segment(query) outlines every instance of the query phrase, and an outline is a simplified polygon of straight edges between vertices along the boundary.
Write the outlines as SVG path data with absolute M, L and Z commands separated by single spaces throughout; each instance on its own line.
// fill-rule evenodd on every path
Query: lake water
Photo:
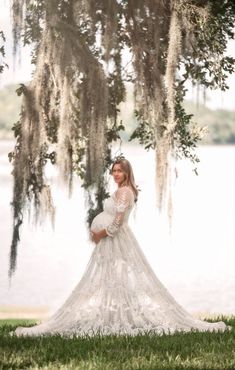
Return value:
M 169 235 L 165 219 L 158 215 L 155 205 L 155 196 L 154 153 L 145 151 L 141 148 L 124 146 L 122 151 L 133 165 L 136 181 L 141 189 L 138 205 L 130 220 L 131 226 L 146 256 L 158 277 L 174 296 L 176 300 L 192 313 L 201 312 L 235 314 L 235 227 L 234 223 L 235 207 L 235 146 L 201 147 L 197 151 L 201 161 L 198 166 L 199 176 L 195 175 L 190 162 L 182 161 L 177 164 L 179 176 L 174 182 L 173 196 L 174 200 L 174 216 L 171 236 Z M 0 305 L 37 307 L 46 306 L 51 313 L 60 306 L 75 286 L 82 275 L 94 247 L 89 241 L 87 231 L 84 222 L 85 216 L 83 192 L 76 182 L 73 197 L 69 200 L 64 188 L 57 184 L 54 188 L 54 196 L 57 212 L 55 229 L 53 232 L 48 221 L 36 229 L 26 221 L 22 229 L 18 260 L 18 266 L 10 287 L 7 282 L 8 258 L 11 239 L 12 223 L 10 203 L 12 194 L 11 166 L 8 162 L 7 154 L 13 147 L 12 141 L 0 141 L 0 244 Z M 55 172 L 50 171 L 49 178 L 55 183 Z

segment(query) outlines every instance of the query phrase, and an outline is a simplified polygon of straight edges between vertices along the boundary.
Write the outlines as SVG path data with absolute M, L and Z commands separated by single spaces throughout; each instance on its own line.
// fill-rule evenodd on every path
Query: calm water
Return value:
M 198 151 L 201 161 L 198 167 L 199 177 L 192 172 L 192 165 L 185 160 L 177 164 L 179 176 L 174 185 L 174 216 L 172 234 L 168 235 L 166 223 L 156 212 L 155 205 L 154 154 L 146 152 L 138 147 L 123 147 L 122 151 L 133 164 L 136 180 L 142 190 L 135 213 L 129 221 L 145 254 L 158 277 L 174 296 L 176 300 L 191 312 L 228 313 L 235 313 L 235 271 L 234 267 L 235 251 L 235 229 L 234 225 L 235 205 L 234 187 L 235 183 L 235 147 L 202 147 Z M 12 191 L 11 167 L 6 156 L 13 144 L 8 141 L 0 141 L 0 231 L 1 235 L 0 262 L 0 304 L 12 305 L 45 306 L 52 312 L 64 301 L 81 277 L 94 247 L 89 241 L 84 221 L 85 217 L 83 194 L 77 182 L 73 196 L 69 201 L 63 187 L 56 185 L 53 190 L 57 212 L 55 232 L 47 222 L 36 229 L 25 221 L 21 236 L 21 242 L 19 248 L 18 267 L 10 288 L 7 280 L 8 260 L 12 225 L 10 204 Z M 49 170 L 49 180 L 55 182 L 55 172 Z

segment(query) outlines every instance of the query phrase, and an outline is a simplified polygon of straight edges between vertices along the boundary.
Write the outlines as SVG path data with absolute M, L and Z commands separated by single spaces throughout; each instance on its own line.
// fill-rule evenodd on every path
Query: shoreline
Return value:
M 49 307 L 43 306 L 31 306 L 33 307 L 27 306 L 3 305 L 1 306 L 0 307 L 0 320 L 13 319 L 45 319 L 50 316 L 49 315 Z
M 6 306 L 2 305 L 4 306 L 0 306 L 0 320 L 15 319 L 46 319 L 50 317 L 50 311 L 49 307 L 45 306 L 32 306 L 34 307 L 26 306 L 13 306 L 15 305 L 10 306 L 6 305 Z M 208 319 L 214 319 L 220 317 L 224 317 L 231 318 L 235 317 L 235 313 L 233 314 L 224 314 L 217 312 L 213 313 L 204 311 L 196 311 L 194 312 L 190 313 L 194 318 L 201 319 L 201 320 Z

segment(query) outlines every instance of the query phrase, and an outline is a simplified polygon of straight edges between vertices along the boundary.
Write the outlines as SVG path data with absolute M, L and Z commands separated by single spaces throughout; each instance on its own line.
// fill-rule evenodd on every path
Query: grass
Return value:
M 132 369 L 149 370 L 158 370 L 209 369 L 235 370 L 235 317 L 220 316 L 212 320 L 206 319 L 206 321 L 224 321 L 234 328 L 230 331 L 215 333 L 204 332 L 179 333 L 172 335 L 164 335 L 160 337 L 156 335 L 139 335 L 134 337 L 126 336 L 96 336 L 92 338 L 76 338 L 66 339 L 60 336 L 42 337 L 10 337 L 8 333 L 18 326 L 30 326 L 36 322 L 32 320 L 0 320 L 0 369 L 54 369 L 109 370 L 128 370 Z

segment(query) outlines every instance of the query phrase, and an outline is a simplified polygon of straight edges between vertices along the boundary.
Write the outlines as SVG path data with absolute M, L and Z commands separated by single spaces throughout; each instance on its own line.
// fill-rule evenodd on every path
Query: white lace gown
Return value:
M 187 332 L 195 329 L 201 331 L 224 331 L 227 327 L 224 322 L 210 323 L 194 318 L 178 304 L 172 296 L 158 279 L 145 257 L 136 239 L 128 225 L 128 219 L 134 204 L 134 196 L 132 190 L 128 187 L 120 187 L 105 203 L 104 211 L 94 218 L 90 229 L 97 231 L 106 228 L 108 236 L 104 238 L 95 246 L 84 274 L 80 281 L 61 308 L 49 319 L 43 323 L 29 328 L 18 327 L 14 333 L 19 336 L 24 335 L 33 336 L 59 334 L 66 336 L 79 335 L 93 335 L 99 332 L 104 335 L 111 334 L 122 334 L 135 335 L 139 333 L 148 331 L 161 335 L 163 332 L 169 334 L 179 331 Z

